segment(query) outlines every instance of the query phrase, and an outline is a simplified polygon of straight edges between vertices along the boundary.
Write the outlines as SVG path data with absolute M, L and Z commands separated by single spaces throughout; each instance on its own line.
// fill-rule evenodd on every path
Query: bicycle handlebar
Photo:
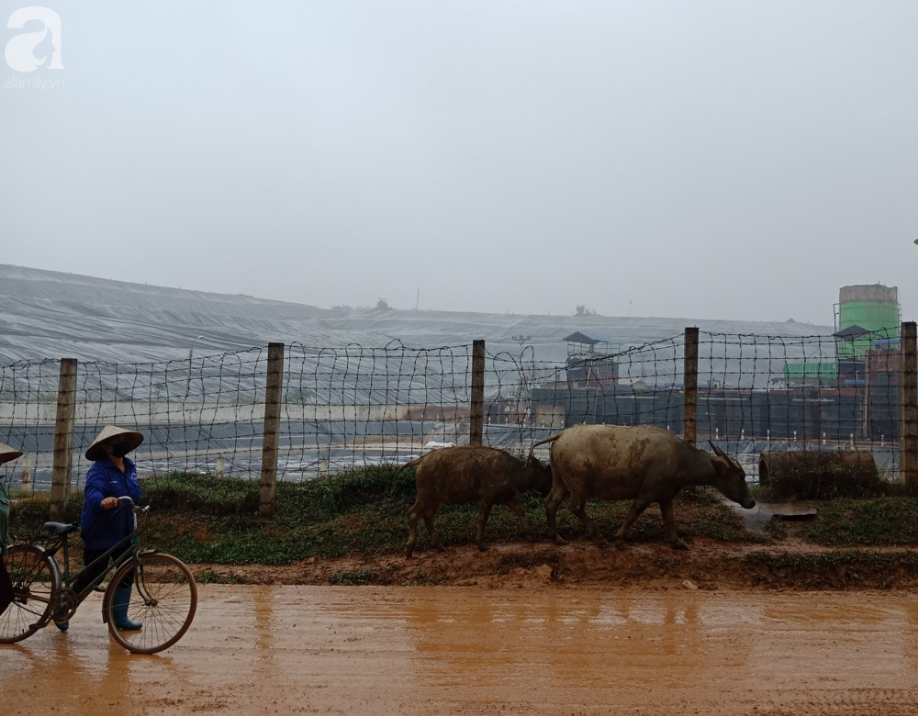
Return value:
M 151 508 L 148 506 L 141 507 L 136 505 L 131 497 L 127 496 L 122 496 L 117 498 L 120 504 L 123 502 L 128 504 L 132 509 L 135 514 L 145 513 Z

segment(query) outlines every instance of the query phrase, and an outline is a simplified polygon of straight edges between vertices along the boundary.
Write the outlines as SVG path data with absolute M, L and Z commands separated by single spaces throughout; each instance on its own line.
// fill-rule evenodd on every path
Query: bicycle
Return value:
M 120 497 L 118 509 L 128 504 L 134 513 L 134 532 L 74 575 L 70 575 L 68 535 L 79 529 L 77 524 L 46 522 L 44 526 L 48 534 L 10 545 L 4 558 L 13 583 L 14 601 L 0 617 L 0 644 L 10 644 L 24 640 L 53 621 L 57 623 L 68 621 L 91 592 L 104 591 L 103 618 L 116 642 L 133 653 L 153 654 L 172 646 L 186 633 L 194 617 L 197 604 L 197 586 L 192 574 L 186 565 L 174 556 L 154 550 L 140 550 L 136 535 L 138 515 L 145 514 L 149 508 L 136 506 L 130 497 Z M 133 573 L 133 587 L 128 608 L 129 618 L 142 622 L 142 630 L 122 631 L 115 626 L 115 590 Z M 78 592 L 72 588 L 79 577 L 104 563 L 106 568 Z M 63 549 L 63 571 L 54 555 Z M 104 589 L 100 586 L 108 575 L 112 575 Z

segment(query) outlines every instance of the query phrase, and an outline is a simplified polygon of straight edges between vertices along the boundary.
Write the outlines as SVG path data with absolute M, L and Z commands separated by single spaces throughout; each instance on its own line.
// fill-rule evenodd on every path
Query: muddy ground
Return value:
M 100 619 L 101 595 L 93 595 L 77 612 L 66 634 L 47 627 L 20 644 L 0 648 L 0 712 L 7 716 L 47 714 L 99 716 L 213 714 L 366 714 L 372 716 L 488 715 L 549 716 L 915 716 L 918 712 L 918 600 L 915 593 L 901 590 L 816 591 L 665 588 L 527 587 L 227 585 L 203 584 L 196 618 L 187 634 L 172 648 L 153 656 L 131 655 L 113 643 Z
M 100 618 L 101 595 L 94 595 L 77 611 L 66 634 L 49 626 L 20 644 L 0 649 L 0 691 L 7 697 L 1 713 L 19 716 L 48 713 L 71 714 L 372 714 L 380 716 L 515 714 L 530 716 L 667 716 L 678 713 L 711 716 L 918 716 L 918 584 L 912 550 L 834 551 L 791 538 L 776 541 L 731 543 L 694 539 L 690 551 L 675 551 L 657 541 L 633 544 L 623 551 L 578 541 L 560 547 L 546 542 L 495 543 L 483 554 L 473 546 L 450 546 L 442 554 L 425 548 L 409 561 L 397 554 L 369 558 L 315 559 L 287 566 L 190 564 L 199 581 L 200 602 L 193 626 L 177 645 L 155 656 L 130 655 L 112 642 Z
M 766 543 L 732 543 L 701 539 L 693 540 L 689 551 L 675 551 L 665 544 L 653 542 L 631 544 L 624 550 L 597 546 L 591 542 L 575 541 L 560 547 L 546 541 L 498 543 L 481 553 L 472 545 L 448 546 L 443 553 L 428 549 L 419 550 L 410 561 L 401 555 L 330 559 L 314 558 L 287 566 L 195 564 L 192 568 L 199 580 L 252 584 L 357 585 L 438 585 L 495 587 L 522 584 L 552 584 L 571 587 L 665 588 L 685 585 L 703 590 L 732 589 L 918 589 L 918 552 L 905 548 L 831 549 L 806 543 L 802 539 L 791 537 Z
M 837 549 L 808 544 L 797 536 L 763 543 L 734 543 L 695 538 L 689 550 L 675 550 L 660 542 L 630 543 L 625 550 L 598 546 L 584 539 L 559 546 L 547 541 L 494 543 L 483 553 L 472 545 L 447 546 L 444 552 L 423 548 L 410 559 L 391 554 L 355 558 L 323 559 L 318 557 L 285 566 L 195 564 L 192 568 L 199 580 L 251 584 L 340 584 L 489 586 L 493 587 L 534 582 L 572 587 L 634 587 L 647 588 L 679 586 L 686 582 L 699 589 L 907 589 L 918 588 L 918 552 L 912 548 L 881 548 Z

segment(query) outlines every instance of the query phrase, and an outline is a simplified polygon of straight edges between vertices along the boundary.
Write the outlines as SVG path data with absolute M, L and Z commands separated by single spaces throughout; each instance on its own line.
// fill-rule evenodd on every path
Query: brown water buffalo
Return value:
M 700 450 L 664 429 L 648 426 L 585 425 L 581 424 L 534 444 L 530 452 L 538 445 L 551 443 L 552 490 L 545 500 L 549 537 L 559 544 L 565 541 L 556 534 L 556 514 L 558 506 L 570 493 L 570 508 L 587 529 L 587 536 L 602 544 L 604 540 L 584 508 L 588 499 L 613 500 L 632 499 L 632 505 L 615 537 L 616 547 L 623 548 L 627 529 L 652 502 L 657 502 L 666 525 L 668 539 L 673 549 L 688 549 L 687 545 L 677 536 L 671 503 L 681 488 L 689 486 L 713 486 L 729 499 L 748 509 L 756 506 L 747 486 L 743 468 L 711 442 L 715 455 Z
M 493 504 L 505 504 L 518 516 L 524 530 L 528 532 L 529 527 L 525 512 L 518 500 L 520 495 L 531 489 L 539 490 L 542 495 L 546 495 L 552 485 L 552 474 L 550 468 L 531 456 L 528 460 L 523 460 L 498 449 L 478 446 L 456 446 L 435 450 L 403 466 L 398 471 L 416 465 L 416 501 L 409 509 L 409 537 L 406 547 L 406 557 L 411 558 L 417 539 L 417 525 L 419 517 L 424 519 L 432 546 L 442 551 L 434 522 L 442 503 L 454 504 L 478 501 L 480 505 L 478 521 L 477 542 L 480 550 L 485 550 L 484 531 Z

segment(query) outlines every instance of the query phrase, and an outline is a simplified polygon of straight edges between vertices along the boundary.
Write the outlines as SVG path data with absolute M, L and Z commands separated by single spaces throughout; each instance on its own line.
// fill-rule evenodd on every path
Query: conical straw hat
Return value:
M 93 461 L 98 461 L 105 458 L 106 453 L 101 444 L 109 441 L 116 442 L 127 441 L 131 446 L 131 450 L 135 449 L 143 442 L 144 438 L 140 432 L 132 431 L 110 425 L 102 430 L 88 449 L 85 454 L 86 459 Z M 112 441 L 116 437 L 121 439 Z
M 0 443 L 0 464 L 2 464 L 14 460 L 23 454 L 23 452 L 15 449 L 5 444 Z

